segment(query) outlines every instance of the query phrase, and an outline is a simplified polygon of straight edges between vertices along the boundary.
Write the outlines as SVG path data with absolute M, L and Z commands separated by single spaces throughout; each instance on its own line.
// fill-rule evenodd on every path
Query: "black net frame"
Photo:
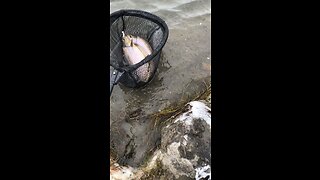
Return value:
M 169 35 L 169 31 L 166 23 L 159 17 L 150 13 L 144 11 L 138 10 L 120 10 L 115 12 L 110 15 L 110 65 L 114 69 L 121 73 L 121 78 L 119 78 L 119 82 L 124 85 L 128 87 L 139 87 L 144 85 L 150 81 L 154 76 L 159 63 L 161 51 L 165 44 L 167 40 Z M 122 46 L 123 48 L 122 39 L 122 30 L 127 34 L 138 36 L 148 41 L 152 49 L 152 53 L 140 62 L 136 64 L 132 65 L 128 64 L 123 56 Z M 153 64 L 152 72 L 147 82 L 143 82 L 139 80 L 139 77 L 133 73 L 136 69 L 149 62 Z

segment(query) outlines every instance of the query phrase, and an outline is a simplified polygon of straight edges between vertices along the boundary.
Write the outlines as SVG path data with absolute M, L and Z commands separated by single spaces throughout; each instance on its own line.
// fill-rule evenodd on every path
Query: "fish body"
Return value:
M 132 43 L 138 47 L 141 51 L 142 52 L 143 52 L 145 56 L 150 55 L 152 52 L 152 50 L 149 44 L 143 39 L 139 37 L 136 37 L 132 39 Z
M 130 65 L 133 65 L 138 63 L 142 61 L 147 56 L 151 54 L 152 53 L 152 49 L 150 46 L 144 39 L 130 35 L 124 35 L 122 38 L 124 46 L 123 49 L 124 55 Z M 153 63 L 149 62 L 141 66 L 134 71 L 141 81 L 146 82 L 147 82 L 153 70 Z

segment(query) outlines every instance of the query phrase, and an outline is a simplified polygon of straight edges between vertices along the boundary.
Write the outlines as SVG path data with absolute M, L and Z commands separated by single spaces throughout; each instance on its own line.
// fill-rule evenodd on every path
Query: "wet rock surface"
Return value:
M 196 177 L 196 168 L 204 167 L 211 164 L 211 109 L 203 103 L 198 101 L 195 101 L 188 104 L 186 112 L 175 120 L 173 123 L 163 128 L 162 133 L 161 147 L 161 151 L 163 154 L 162 162 L 164 167 L 168 169 L 175 176 L 175 180 L 181 177 L 192 178 Z
M 125 167 L 118 164 L 114 167 L 109 169 L 118 169 L 118 171 L 110 171 L 113 175 L 111 179 L 174 179 L 181 180 L 198 179 L 196 180 L 205 179 L 211 179 L 211 109 L 205 103 L 212 103 L 209 101 L 194 101 L 187 104 L 180 115 L 168 122 L 166 126 L 161 129 L 161 145 L 148 159 L 144 164 L 137 168 L 133 168 L 129 166 Z
M 210 85 L 210 78 L 205 78 L 199 81 L 192 81 L 184 87 L 184 91 L 177 93 L 167 100 L 166 100 L 164 104 L 158 107 L 158 110 L 152 113 L 145 112 L 144 106 L 141 102 L 144 95 L 137 92 L 131 99 L 130 101 L 137 100 L 138 104 L 135 106 L 127 106 L 127 113 L 125 114 L 119 112 L 116 118 L 111 125 L 110 133 L 111 151 L 115 152 L 119 165 L 128 165 L 134 167 L 138 167 L 144 163 L 147 157 L 151 156 L 154 151 L 160 144 L 161 136 L 161 130 L 167 120 L 162 117 L 156 120 L 155 115 L 163 116 L 174 115 L 177 113 L 172 113 L 184 107 L 186 103 L 200 95 L 207 92 Z M 152 87 L 146 87 L 147 90 Z
M 149 117 L 145 116 L 138 120 L 133 120 L 128 118 L 126 123 L 121 122 L 120 129 L 111 129 L 111 133 L 113 133 L 113 137 L 118 139 L 111 139 L 111 149 L 116 152 L 117 162 L 122 165 L 129 165 L 133 167 L 138 167 L 143 164 L 147 157 L 151 155 L 155 149 L 160 143 L 160 131 L 159 127 L 154 127 L 154 121 Z M 134 128 L 138 126 L 140 128 Z M 117 133 L 117 136 L 114 135 Z

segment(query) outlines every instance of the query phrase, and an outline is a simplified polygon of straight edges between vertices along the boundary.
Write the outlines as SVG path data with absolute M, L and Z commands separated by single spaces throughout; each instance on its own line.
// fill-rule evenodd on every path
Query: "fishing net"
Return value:
M 154 15 L 147 12 L 136 10 L 122 10 L 115 12 L 110 15 L 110 69 L 115 75 L 115 72 L 120 73 L 119 77 L 115 83 L 119 82 L 124 85 L 128 87 L 139 87 L 144 85 L 150 81 L 154 76 L 159 63 L 161 51 L 167 40 L 168 36 L 168 28 L 165 22 L 160 18 Z M 144 58 L 142 61 L 136 64 L 129 64 L 127 60 L 124 56 L 123 49 L 122 32 L 135 36 L 142 38 L 148 42 L 152 49 L 152 53 Z M 147 63 L 151 64 L 150 65 L 150 75 L 147 79 L 142 81 L 136 72 L 137 69 Z

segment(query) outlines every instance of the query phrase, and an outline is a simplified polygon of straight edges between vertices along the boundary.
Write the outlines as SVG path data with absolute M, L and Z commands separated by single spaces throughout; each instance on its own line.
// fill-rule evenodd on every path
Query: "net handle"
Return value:
M 110 27 L 119 17 L 126 16 L 133 16 L 142 18 L 147 19 L 155 23 L 161 27 L 163 31 L 163 38 L 159 44 L 153 51 L 150 55 L 146 56 L 143 60 L 136 64 L 128 66 L 122 67 L 117 67 L 116 69 L 120 71 L 131 72 L 138 68 L 144 64 L 150 61 L 161 51 L 165 44 L 168 38 L 169 34 L 168 26 L 167 25 L 164 20 L 163 20 L 157 16 L 147 12 L 139 10 L 134 10 L 126 9 L 124 10 L 120 10 L 115 12 L 110 15 Z

